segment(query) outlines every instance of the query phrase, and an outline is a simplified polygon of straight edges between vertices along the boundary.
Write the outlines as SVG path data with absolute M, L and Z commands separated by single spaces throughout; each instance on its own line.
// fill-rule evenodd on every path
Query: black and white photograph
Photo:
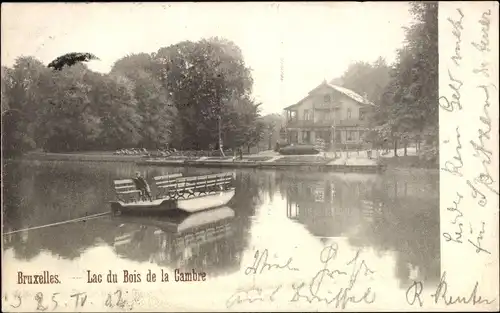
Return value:
M 484 280 L 498 275 L 498 227 L 498 160 L 498 120 L 498 3 L 448 4 L 445 14 L 441 2 L 285 2 L 3 3 L 1 28 L 2 276 L 2 312 L 234 311 L 455 310 L 498 310 L 498 283 Z M 461 275 L 470 276 L 471 283 L 460 283 Z

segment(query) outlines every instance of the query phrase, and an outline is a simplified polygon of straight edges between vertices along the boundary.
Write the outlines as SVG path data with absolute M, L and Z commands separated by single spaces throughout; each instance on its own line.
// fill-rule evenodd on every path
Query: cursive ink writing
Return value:
M 459 128 L 457 125 L 456 130 L 456 137 L 457 145 L 455 149 L 456 153 L 456 154 L 453 158 L 453 160 L 449 160 L 445 162 L 445 165 L 441 170 L 445 171 L 457 176 L 462 177 L 463 175 L 461 171 L 463 167 L 463 163 L 461 153 L 462 146 L 461 144 L 460 137 L 461 137 Z
M 461 211 L 458 206 L 463 198 L 463 197 L 460 193 L 456 192 L 457 195 L 457 199 L 453 201 L 453 207 L 448 207 L 447 210 L 456 213 L 456 215 L 454 219 L 451 223 L 454 225 L 456 225 L 459 219 L 463 218 L 463 214 Z M 444 236 L 447 242 L 452 241 L 458 243 L 462 243 L 461 239 L 463 231 L 462 230 L 463 225 L 462 223 L 458 223 L 458 229 L 459 229 L 455 234 L 455 238 L 451 238 L 453 237 L 448 233 L 443 233 L 443 238 Z
M 487 204 L 487 200 L 486 196 L 477 189 L 470 181 L 471 180 L 467 180 L 467 185 L 471 188 L 472 192 L 471 194 L 474 199 L 476 199 L 479 195 L 480 197 L 477 203 L 482 207 L 483 207 Z
M 488 254 L 492 254 L 490 252 L 485 249 L 481 247 L 481 241 L 483 240 L 483 236 L 485 232 L 485 222 L 482 222 L 482 227 L 480 232 L 476 239 L 476 243 L 472 242 L 470 239 L 468 240 L 476 249 L 476 253 L 484 252 Z
M 483 85 L 479 85 L 478 88 L 484 91 L 485 97 L 483 108 L 483 115 L 479 117 L 481 122 L 485 128 L 478 128 L 478 142 L 471 140 L 470 142 L 475 152 L 473 155 L 477 158 L 480 158 L 483 166 L 483 171 L 474 179 L 474 183 L 482 185 L 495 194 L 499 196 L 499 192 L 492 187 L 495 182 L 492 177 L 488 168 L 491 163 L 491 160 L 493 153 L 491 150 L 487 149 L 485 145 L 485 140 L 490 140 L 490 134 L 492 127 L 491 123 L 492 123 L 490 115 L 488 109 L 490 106 L 490 94 L 488 88 L 490 86 Z M 487 202 L 485 196 L 484 198 L 485 202 Z M 474 193 L 477 193 L 476 189 Z
M 259 250 L 255 252 L 253 265 L 246 268 L 244 273 L 247 275 L 254 274 L 258 274 L 262 273 L 265 269 L 269 270 L 278 269 L 286 269 L 292 271 L 298 271 L 297 268 L 292 267 L 291 263 L 294 260 L 290 257 L 286 263 L 282 265 L 276 264 L 272 264 L 267 262 L 268 258 L 268 254 L 269 254 L 266 248 L 261 254 Z
M 252 303 L 256 301 L 264 301 L 264 299 L 262 295 L 262 289 L 260 288 L 253 287 L 253 288 L 246 290 L 240 290 L 235 293 L 232 295 L 230 297 L 226 302 L 226 307 L 229 308 L 236 304 L 240 304 L 244 302 L 247 302 Z
M 420 308 L 421 307 L 423 306 L 423 301 L 421 298 L 421 294 L 423 290 L 423 283 L 419 281 L 414 281 L 412 285 L 407 289 L 406 294 L 406 300 L 408 304 L 413 305 L 414 305 L 417 300 L 418 300 Z
M 258 301 L 263 301 L 268 300 L 272 302 L 275 300 L 274 297 L 282 287 L 282 284 L 272 289 L 272 292 L 268 295 L 264 295 L 262 289 L 254 286 L 252 288 L 245 290 L 240 290 L 233 294 L 226 302 L 226 308 L 230 308 L 236 304 L 240 304 L 245 302 L 252 303 Z
M 359 273 L 363 271 L 364 277 L 375 272 L 369 269 L 364 260 L 358 264 L 359 254 L 359 250 L 353 259 L 346 264 L 353 266 L 348 285 L 340 288 L 336 293 L 329 290 L 322 290 L 323 281 L 326 275 L 335 282 L 336 278 L 343 275 L 347 275 L 347 273 L 339 270 L 331 270 L 327 269 L 328 262 L 335 258 L 338 247 L 334 245 L 324 248 L 320 256 L 320 260 L 324 264 L 324 268 L 318 271 L 311 281 L 307 284 L 303 282 L 297 285 L 295 284 L 292 286 L 295 292 L 291 300 L 293 302 L 303 299 L 310 303 L 314 301 L 323 302 L 328 304 L 332 304 L 337 308 L 345 309 L 349 303 L 357 303 L 364 302 L 371 305 L 375 300 L 375 293 L 372 293 L 371 286 L 362 292 L 361 296 L 352 295 L 353 289 L 357 281 Z M 310 293 L 308 295 L 304 289 Z M 307 290 L 305 287 L 309 287 Z
M 459 79 L 455 78 L 452 74 L 450 70 L 448 70 L 448 74 L 451 81 L 448 85 L 453 91 L 452 97 L 452 101 L 450 102 L 447 97 L 443 96 L 442 95 L 439 99 L 438 98 L 440 107 L 444 109 L 449 112 L 453 112 L 455 110 L 455 106 L 458 107 L 458 110 L 462 110 L 462 106 L 460 100 L 461 96 L 460 91 L 461 86 L 462 88 L 463 82 Z
M 458 8 L 456 9 L 460 16 L 460 20 L 453 20 L 451 17 L 447 19 L 452 25 L 453 29 L 452 33 L 456 39 L 455 48 L 455 55 L 451 58 L 453 62 L 454 62 L 456 66 L 460 66 L 460 64 L 459 64 L 462 59 L 461 52 L 461 32 L 463 29 L 462 21 L 464 17 L 464 15 L 461 10 L 462 9 Z
M 463 81 L 459 79 L 453 74 L 451 69 L 448 69 L 448 75 L 451 82 L 447 85 L 452 89 L 452 93 L 451 102 L 447 97 L 443 96 L 439 97 L 438 102 L 440 107 L 445 110 L 449 112 L 453 112 L 457 108 L 462 111 L 462 105 L 460 101 L 461 97 L 460 90 L 463 85 Z M 453 28 L 452 30 L 452 34 L 455 38 L 455 54 L 451 57 L 451 61 L 453 62 L 456 67 L 460 67 L 462 58 L 461 51 L 462 37 L 462 33 L 463 27 L 462 22 L 464 15 L 460 8 L 457 8 L 456 12 L 457 11 L 460 17 L 456 19 L 450 17 L 447 19 L 451 24 Z
M 446 271 L 443 273 L 435 292 L 430 296 L 434 299 L 435 305 L 442 301 L 447 305 L 453 305 L 458 303 L 467 304 L 473 303 L 473 305 L 480 304 L 490 304 L 494 302 L 494 300 L 483 299 L 482 297 L 478 295 L 478 287 L 480 283 L 476 282 L 473 289 L 470 294 L 468 299 L 466 296 L 448 296 L 448 284 L 446 280 Z
M 481 19 L 477 22 L 482 26 L 481 30 L 482 34 L 480 43 L 474 42 L 471 43 L 473 47 L 482 52 L 488 51 L 489 52 L 490 51 L 489 46 L 490 42 L 489 38 L 490 22 L 491 10 L 485 11 L 482 15 Z

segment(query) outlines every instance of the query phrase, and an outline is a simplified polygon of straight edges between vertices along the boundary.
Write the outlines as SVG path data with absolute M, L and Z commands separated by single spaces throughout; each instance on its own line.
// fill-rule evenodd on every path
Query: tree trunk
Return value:
M 222 156 L 225 157 L 225 155 L 223 149 L 222 139 L 221 128 L 221 117 L 222 116 L 218 115 L 218 139 L 219 151 L 220 151 Z
M 396 138 L 394 141 L 394 155 L 395 157 L 399 156 L 397 154 L 398 141 Z

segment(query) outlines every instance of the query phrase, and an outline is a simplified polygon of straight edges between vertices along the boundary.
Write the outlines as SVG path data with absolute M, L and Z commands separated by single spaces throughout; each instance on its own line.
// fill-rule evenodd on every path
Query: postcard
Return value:
M 369 2 L 3 3 L 1 24 L 2 214 L 2 312 L 68 312 L 399 311 L 499 311 L 499 294 L 498 57 L 498 2 Z

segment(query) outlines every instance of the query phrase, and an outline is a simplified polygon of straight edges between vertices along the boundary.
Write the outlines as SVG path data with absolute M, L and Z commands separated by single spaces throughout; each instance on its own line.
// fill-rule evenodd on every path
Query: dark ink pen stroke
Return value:
M 489 36 L 490 24 L 491 22 L 489 17 L 491 14 L 491 10 L 490 10 L 483 12 L 481 19 L 477 22 L 481 25 L 482 25 L 481 30 L 481 34 L 482 32 L 480 43 L 474 42 L 471 43 L 473 47 L 475 47 L 478 51 L 483 52 L 489 52 L 490 50 L 489 46 L 490 44 Z
M 423 291 L 423 283 L 419 281 L 414 281 L 412 285 L 408 288 L 405 295 L 406 295 L 406 300 L 408 304 L 413 305 L 414 305 L 417 300 L 418 300 L 419 306 L 422 307 L 423 305 L 423 300 L 421 299 L 421 295 Z
M 452 61 L 454 62 L 456 66 L 460 66 L 459 61 L 461 61 L 462 57 L 460 53 L 461 51 L 461 46 L 460 46 L 462 42 L 461 37 L 461 32 L 463 29 L 462 21 L 464 17 L 464 15 L 460 8 L 455 9 L 460 15 L 460 19 L 457 21 L 450 18 L 447 19 L 451 24 L 453 27 L 452 34 L 454 35 L 456 39 L 455 48 L 455 55 L 451 57 Z
M 472 193 L 471 194 L 474 199 L 476 199 L 479 195 L 480 197 L 480 198 L 477 203 L 482 207 L 486 207 L 485 206 L 488 202 L 486 196 L 477 189 L 470 181 L 471 180 L 467 180 L 467 184 L 471 189 Z
M 270 271 L 274 269 L 284 269 L 292 271 L 298 271 L 298 269 L 292 266 L 293 258 L 290 257 L 285 264 L 280 265 L 280 264 L 267 263 L 269 251 L 266 248 L 261 254 L 259 250 L 256 251 L 254 257 L 254 261 L 253 265 L 246 268 L 245 273 L 246 275 L 255 274 L 260 274 L 266 269 Z
M 460 163 L 456 164 L 455 163 L 455 162 L 449 160 L 445 162 L 445 165 L 441 170 L 445 171 L 457 176 L 462 177 L 461 169 L 462 169 L 464 164 L 463 163 L 461 151 L 462 149 L 462 145 L 460 139 L 461 136 L 460 131 L 458 125 L 456 128 L 456 137 L 457 145 L 455 149 L 456 153 L 456 155 L 452 158 Z
M 442 275 L 439 283 L 435 291 L 431 296 L 434 300 L 434 303 L 437 304 L 442 300 L 447 306 L 457 304 L 457 303 L 464 304 L 468 304 L 472 302 L 473 305 L 480 304 L 492 304 L 495 300 L 484 299 L 480 296 L 477 295 L 479 283 L 477 281 L 468 299 L 464 296 L 458 296 L 454 297 L 448 295 L 448 284 L 446 280 L 446 271 L 444 271 Z
M 332 304 L 337 308 L 345 309 L 349 303 L 358 303 L 363 302 L 369 304 L 374 302 L 377 296 L 372 291 L 371 287 L 366 288 L 362 296 L 351 295 L 352 290 L 355 286 L 359 274 L 364 266 L 365 277 L 369 273 L 373 273 L 375 272 L 369 269 L 364 260 L 358 265 L 358 260 L 360 253 L 358 249 L 354 258 L 346 264 L 349 265 L 353 265 L 348 286 L 342 287 L 335 293 L 330 290 L 325 290 L 329 297 L 320 295 L 321 291 L 326 292 L 322 290 L 322 286 L 325 276 L 332 278 L 336 278 L 340 275 L 349 275 L 348 273 L 338 270 L 330 270 L 326 268 L 326 263 L 332 258 L 332 254 L 326 259 L 322 253 L 321 260 L 325 265 L 325 267 L 317 272 L 308 284 L 302 283 L 297 285 L 293 284 L 294 294 L 290 301 L 295 302 L 300 300 L 304 300 L 310 303 L 316 301 L 321 303 Z M 309 291 L 309 295 L 301 292 L 306 290 Z M 304 287 L 310 287 L 307 289 Z
M 481 247 L 481 241 L 483 240 L 483 236 L 485 232 L 485 222 L 482 222 L 482 227 L 480 232 L 476 239 L 476 243 L 472 242 L 470 239 L 468 240 L 476 249 L 476 253 L 484 252 L 488 254 L 492 254 L 489 251 Z

